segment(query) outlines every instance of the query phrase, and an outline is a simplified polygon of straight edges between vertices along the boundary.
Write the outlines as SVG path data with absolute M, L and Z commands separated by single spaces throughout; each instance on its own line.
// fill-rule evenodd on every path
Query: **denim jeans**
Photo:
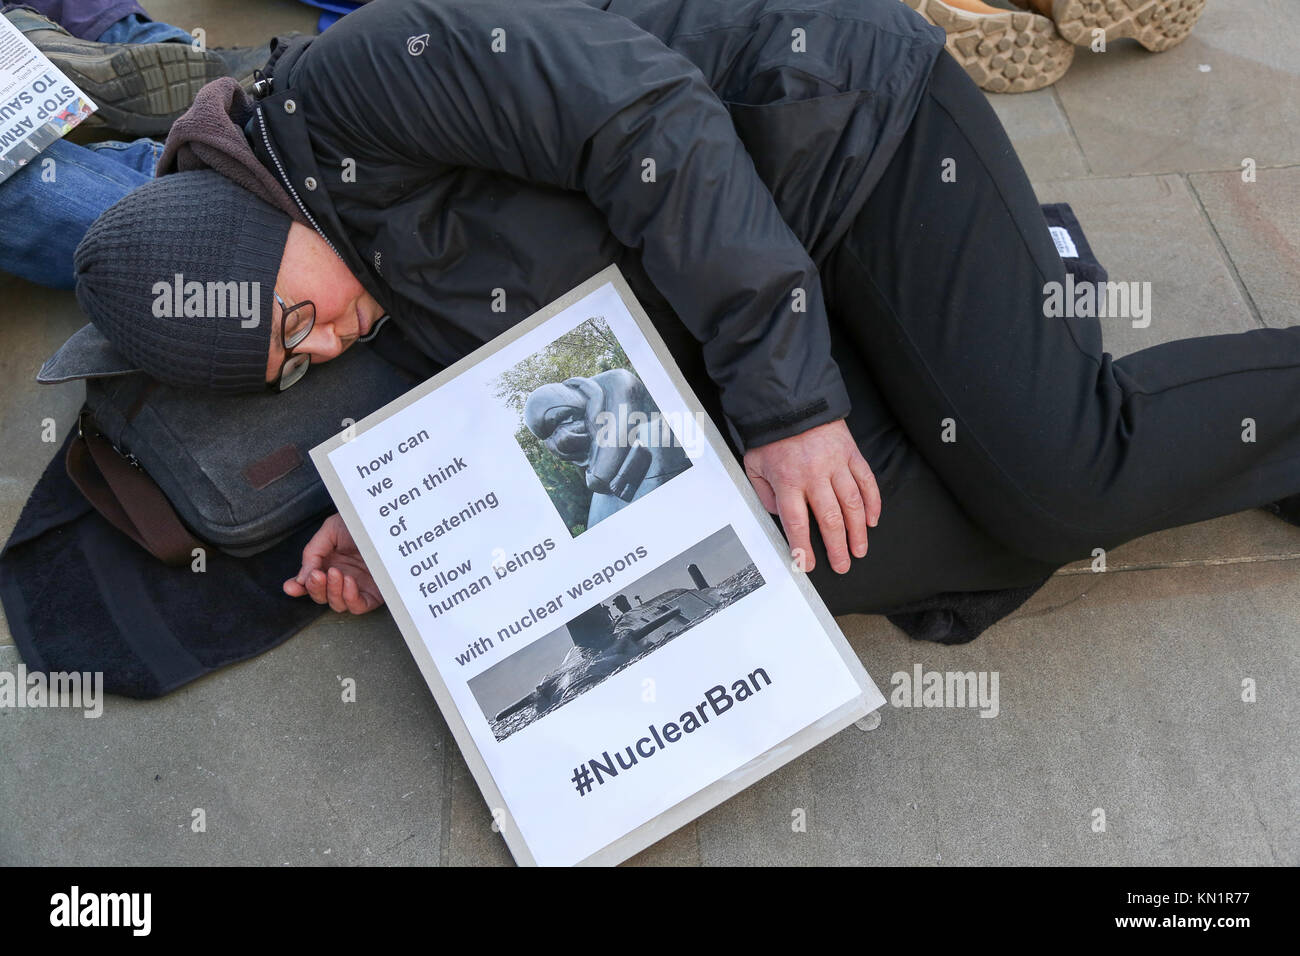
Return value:
M 98 37 L 97 43 L 131 44 L 176 41 L 188 43 L 193 42 L 190 34 L 179 28 L 166 24 L 145 19 L 136 14 L 131 14 L 117 21 Z
M 137 186 L 151 180 L 163 144 L 144 138 L 129 142 L 103 142 L 80 146 L 60 139 L 45 149 L 38 158 L 0 184 L 0 223 L 0 268 L 37 284 L 60 289 L 74 288 L 74 252 L 81 239 L 98 216 Z

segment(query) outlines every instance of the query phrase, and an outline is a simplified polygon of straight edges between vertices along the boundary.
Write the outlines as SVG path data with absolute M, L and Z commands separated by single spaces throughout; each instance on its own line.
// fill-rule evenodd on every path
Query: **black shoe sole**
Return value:
M 167 42 L 147 44 L 121 45 L 110 55 L 89 56 L 58 51 L 47 53 L 50 59 L 94 101 L 98 108 L 95 117 L 111 129 L 138 136 L 163 136 L 175 120 L 188 109 L 202 86 L 227 74 L 224 62 L 215 54 L 195 50 L 187 44 Z

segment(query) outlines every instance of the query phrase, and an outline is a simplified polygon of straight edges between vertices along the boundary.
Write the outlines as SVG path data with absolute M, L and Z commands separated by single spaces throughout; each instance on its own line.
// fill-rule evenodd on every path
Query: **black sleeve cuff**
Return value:
M 852 406 L 842 382 L 837 382 L 832 390 L 825 394 L 814 397 L 800 404 L 762 419 L 743 422 L 733 422 L 728 416 L 727 423 L 733 439 L 742 451 L 799 434 L 811 428 L 847 417 Z

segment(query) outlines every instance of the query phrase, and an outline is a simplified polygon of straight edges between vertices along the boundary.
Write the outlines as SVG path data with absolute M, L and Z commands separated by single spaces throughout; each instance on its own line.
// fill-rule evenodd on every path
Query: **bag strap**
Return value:
M 191 562 L 193 549 L 204 547 L 183 525 L 169 501 L 154 481 L 139 467 L 130 463 L 101 435 L 86 426 L 88 415 L 83 411 L 78 423 L 78 433 L 69 443 L 65 462 L 68 474 L 85 497 L 106 520 L 168 566 L 179 566 Z

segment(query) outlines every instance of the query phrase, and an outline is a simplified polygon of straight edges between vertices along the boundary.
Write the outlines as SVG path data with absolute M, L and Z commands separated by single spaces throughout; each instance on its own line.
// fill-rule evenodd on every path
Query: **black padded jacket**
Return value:
M 909 126 L 945 35 L 897 0 L 377 0 L 350 14 L 323 34 L 279 43 L 269 69 L 273 84 L 246 128 L 254 149 L 416 348 L 440 365 L 450 364 L 614 261 L 653 317 L 672 313 L 699 342 L 707 373 L 716 385 L 732 439 L 742 451 L 847 415 L 849 401 L 831 352 L 819 268 L 849 226 Z

